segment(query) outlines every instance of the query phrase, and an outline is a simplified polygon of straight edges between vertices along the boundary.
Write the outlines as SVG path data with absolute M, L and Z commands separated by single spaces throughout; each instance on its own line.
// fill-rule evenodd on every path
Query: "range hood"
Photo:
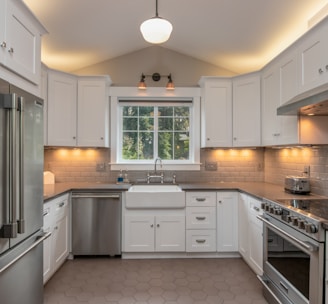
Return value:
M 328 84 L 320 86 L 306 92 L 298 95 L 286 103 L 277 108 L 277 115 L 309 115 L 324 116 L 328 116 Z

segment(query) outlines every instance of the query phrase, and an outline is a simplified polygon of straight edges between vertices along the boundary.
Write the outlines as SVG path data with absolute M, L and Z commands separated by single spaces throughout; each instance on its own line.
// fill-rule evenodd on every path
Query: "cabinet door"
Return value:
M 244 76 L 238 77 L 233 80 L 233 146 L 241 147 L 252 146 L 259 146 L 261 142 L 261 115 L 260 82 L 260 78 L 259 74 L 252 74 Z
M 78 146 L 97 147 L 109 147 L 109 98 L 107 91 L 106 78 L 100 79 L 98 77 L 94 79 L 90 78 L 83 78 L 78 80 L 78 128 L 77 133 L 78 137 L 77 144 Z
M 202 147 L 232 147 L 232 86 L 231 79 L 209 79 L 204 81 L 202 88 L 201 111 L 202 118 L 201 143 Z
M 302 40 L 300 45 L 299 54 L 299 60 L 301 68 L 299 75 L 300 93 L 309 90 L 318 86 L 326 82 L 328 77 L 328 58 L 327 54 L 328 48 L 328 40 L 327 36 L 328 24 L 321 24 L 308 33 L 306 35 Z
M 272 66 L 263 73 L 262 78 L 262 145 L 275 145 L 277 142 L 277 137 L 280 136 L 279 123 L 279 119 L 276 113 L 276 110 L 279 104 L 280 84 L 278 68 L 276 66 Z
M 251 197 L 249 199 L 249 219 L 250 217 L 249 226 L 249 259 L 250 265 L 257 274 L 262 275 L 263 269 L 263 227 L 262 222 L 255 217 L 263 212 L 260 210 L 261 201 Z
M 234 252 L 238 251 L 238 192 L 217 192 L 217 251 L 222 252 Z
M 57 146 L 76 146 L 76 129 L 77 93 L 77 80 L 75 76 L 55 71 L 49 71 L 48 74 L 48 145 Z
M 156 216 L 156 233 L 155 237 L 156 241 L 156 251 L 161 252 L 178 252 L 185 251 L 185 216 L 179 215 L 175 216 L 172 215 L 168 216 Z
M 43 241 L 43 283 L 47 282 L 53 273 L 52 251 L 52 240 L 53 236 L 49 236 L 46 240 Z M 43 228 L 44 232 L 48 232 L 52 231 L 54 218 L 53 217 L 53 211 L 51 207 L 51 203 L 46 203 L 45 205 L 44 203 L 43 214 Z
M 6 46 L 5 51 L 6 53 L 3 59 L 3 62 L 5 66 L 33 83 L 38 84 L 40 83 L 41 60 L 41 36 L 40 31 L 28 12 L 17 1 L 7 1 L 6 28 L 5 32 L 6 34 L 5 40 Z
M 125 229 L 124 252 L 154 252 L 155 248 L 154 237 L 154 233 L 155 229 L 154 224 L 154 216 L 145 216 L 125 215 Z
M 54 257 L 53 256 L 54 269 L 55 272 L 63 263 L 66 259 L 69 253 L 69 212 L 68 199 L 68 195 L 66 195 L 55 200 L 55 215 L 54 213 L 55 218 L 55 222 L 53 232 L 53 251 Z
M 239 195 L 238 216 L 239 221 L 238 222 L 238 229 L 239 233 L 238 237 L 239 249 L 240 254 L 244 257 L 245 260 L 248 260 L 249 252 L 249 232 L 248 234 L 249 226 L 248 205 L 248 197 L 247 195 L 243 193 Z

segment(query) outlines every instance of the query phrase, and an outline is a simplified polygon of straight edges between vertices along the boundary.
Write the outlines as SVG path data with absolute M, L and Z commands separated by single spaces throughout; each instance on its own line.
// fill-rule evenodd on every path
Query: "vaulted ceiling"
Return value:
M 328 0 L 158 0 L 158 7 L 159 15 L 173 23 L 173 31 L 170 39 L 161 46 L 224 68 L 238 74 L 258 70 L 294 41 L 307 31 L 311 22 L 316 20 L 316 15 L 321 9 L 327 10 Z M 141 23 L 155 15 L 155 0 L 23 0 L 45 27 L 49 33 L 43 37 L 42 48 L 42 61 L 51 68 L 58 69 L 69 72 L 148 47 L 150 44 L 144 41 L 139 29 Z

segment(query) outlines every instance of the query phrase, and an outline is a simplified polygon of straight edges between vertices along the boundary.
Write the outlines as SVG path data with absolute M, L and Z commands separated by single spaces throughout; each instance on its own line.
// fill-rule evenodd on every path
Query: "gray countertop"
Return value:
M 304 195 L 300 195 L 290 194 L 284 191 L 283 186 L 261 182 L 246 182 L 242 183 L 236 182 L 219 182 L 215 183 L 182 183 L 178 185 L 185 191 L 211 191 L 234 190 L 247 193 L 260 199 L 264 198 L 272 200 L 290 198 L 304 198 Z M 44 185 L 44 199 L 45 201 L 72 190 L 92 190 L 127 191 L 131 185 L 130 184 L 100 183 L 57 183 L 52 185 L 50 184 Z M 310 193 L 310 196 L 314 198 L 319 196 Z

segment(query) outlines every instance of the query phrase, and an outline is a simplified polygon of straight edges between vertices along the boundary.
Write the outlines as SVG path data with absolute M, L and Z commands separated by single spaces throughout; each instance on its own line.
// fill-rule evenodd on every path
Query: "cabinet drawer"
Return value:
M 186 210 L 186 228 L 189 229 L 216 229 L 216 207 L 187 207 Z
M 50 204 L 48 204 L 44 206 L 43 211 L 43 229 L 45 230 L 49 228 L 52 225 L 53 219 L 51 208 Z
M 186 192 L 186 206 L 215 206 L 216 204 L 216 192 Z
M 54 206 L 55 210 L 55 216 L 57 220 L 61 218 L 67 214 L 68 210 L 68 198 L 67 196 L 63 196 L 56 199 Z
M 216 235 L 215 230 L 187 230 L 186 235 L 186 251 L 189 252 L 215 252 L 216 250 Z

